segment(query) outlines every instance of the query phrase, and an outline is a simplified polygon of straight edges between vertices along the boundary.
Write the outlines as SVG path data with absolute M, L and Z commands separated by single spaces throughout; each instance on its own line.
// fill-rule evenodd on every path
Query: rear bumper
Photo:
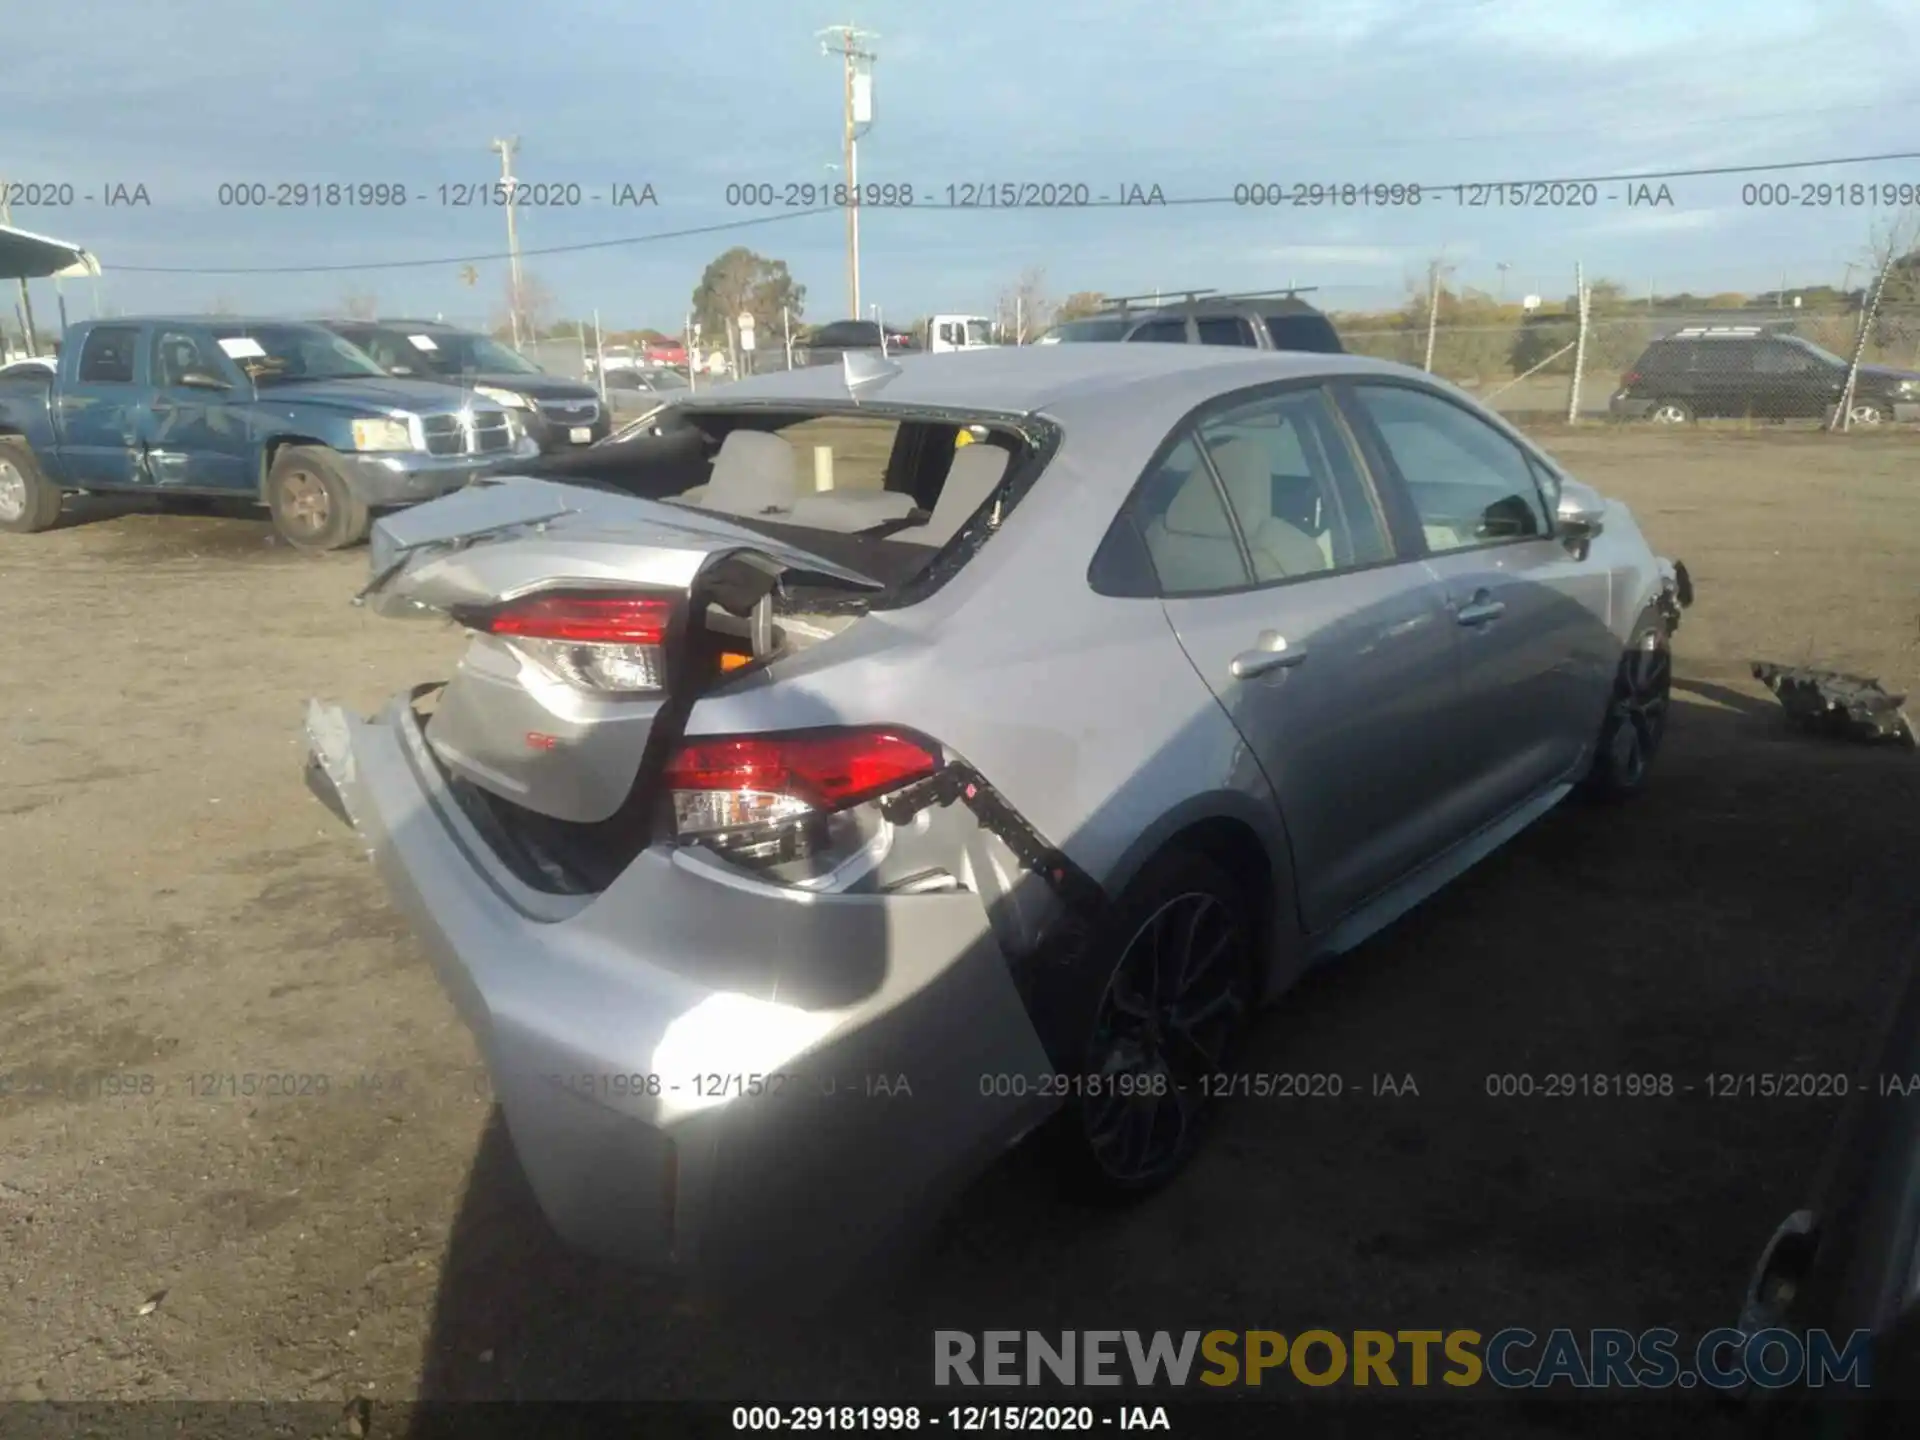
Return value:
M 497 454 L 438 457 L 414 454 L 394 455 L 368 453 L 343 455 L 358 497 L 369 506 L 395 506 L 421 502 L 457 490 L 476 479 L 489 476 L 540 455 L 539 443 L 530 437 L 524 437 L 511 449 Z
M 1616 394 L 1609 399 L 1609 413 L 1613 418 L 1623 420 L 1644 420 L 1650 416 L 1655 406 L 1655 400 Z
M 309 785 L 355 827 L 478 1042 L 520 1159 L 546 1217 L 568 1243 L 605 1257 L 751 1283 L 847 1271 L 934 1216 L 948 1197 L 1054 1107 L 1027 1086 L 990 1084 L 993 1075 L 1037 1076 L 1049 1068 L 976 894 L 893 896 L 806 895 L 757 883 L 685 849 L 649 849 L 602 895 L 565 899 L 528 890 L 497 864 L 449 794 L 414 713 L 404 699 L 368 722 L 316 703 L 308 710 Z

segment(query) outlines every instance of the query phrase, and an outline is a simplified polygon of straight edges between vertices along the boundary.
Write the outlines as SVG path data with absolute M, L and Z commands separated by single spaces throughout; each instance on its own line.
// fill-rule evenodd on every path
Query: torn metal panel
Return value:
M 1895 742 L 1912 749 L 1916 744 L 1914 728 L 1902 708 L 1906 695 L 1888 693 L 1875 678 L 1756 661 L 1751 663 L 1751 673 L 1778 697 L 1792 722 L 1819 733 L 1872 742 Z

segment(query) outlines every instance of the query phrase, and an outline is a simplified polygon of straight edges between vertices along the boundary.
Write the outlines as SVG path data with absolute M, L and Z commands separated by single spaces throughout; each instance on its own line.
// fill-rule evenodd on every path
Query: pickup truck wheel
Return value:
M 0 531 L 15 533 L 36 533 L 50 528 L 60 519 L 62 491 L 46 479 L 30 450 L 18 440 L 0 441 Z
M 289 446 L 277 456 L 267 479 L 266 497 L 276 530 L 292 545 L 303 550 L 327 551 L 345 548 L 365 539 L 372 521 L 367 506 L 354 494 L 336 454 L 320 446 Z

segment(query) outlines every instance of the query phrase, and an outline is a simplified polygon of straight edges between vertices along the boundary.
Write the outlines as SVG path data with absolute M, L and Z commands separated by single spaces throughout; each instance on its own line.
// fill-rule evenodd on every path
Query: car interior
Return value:
M 793 540 L 803 547 L 894 585 L 923 570 L 998 493 L 1028 442 L 1012 430 L 922 420 L 792 414 L 705 412 L 683 415 L 617 445 L 599 447 L 533 467 L 534 473 L 718 514 Z

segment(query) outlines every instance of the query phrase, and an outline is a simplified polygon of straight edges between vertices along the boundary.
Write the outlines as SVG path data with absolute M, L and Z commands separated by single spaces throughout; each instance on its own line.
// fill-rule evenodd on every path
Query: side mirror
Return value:
M 181 387 L 213 391 L 225 391 L 232 388 L 228 381 L 213 373 L 202 371 L 189 371 L 179 376 L 176 383 Z
M 1607 507 L 1606 499 L 1592 488 L 1578 481 L 1566 480 L 1561 484 L 1555 510 L 1554 529 L 1555 537 L 1570 543 L 1587 543 L 1602 533 Z

